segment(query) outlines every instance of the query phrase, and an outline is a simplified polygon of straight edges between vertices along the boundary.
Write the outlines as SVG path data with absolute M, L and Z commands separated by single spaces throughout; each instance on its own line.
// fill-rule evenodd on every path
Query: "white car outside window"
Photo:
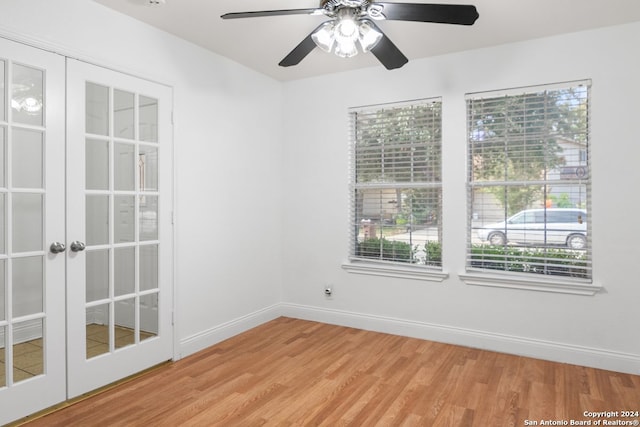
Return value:
M 559 245 L 566 246 L 572 249 L 585 249 L 587 242 L 587 210 L 568 208 L 548 208 L 546 209 L 533 209 L 521 211 L 504 221 L 486 225 L 477 230 L 478 239 L 486 241 L 493 245 L 503 245 L 509 242 L 530 245 Z

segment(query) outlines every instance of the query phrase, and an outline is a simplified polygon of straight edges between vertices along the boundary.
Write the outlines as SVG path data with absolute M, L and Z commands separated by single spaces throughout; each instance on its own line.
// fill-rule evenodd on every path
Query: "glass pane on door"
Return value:
M 140 191 L 158 191 L 158 151 L 156 147 L 140 146 L 138 163 L 139 173 L 139 181 Z
M 139 281 L 140 291 L 145 291 L 155 289 L 158 287 L 158 245 L 141 245 L 139 249 L 140 256 L 139 257 Z
M 86 133 L 100 135 L 109 135 L 109 88 L 89 82 L 85 85 L 86 96 L 85 109 L 86 107 L 85 121 Z
M 114 143 L 114 164 L 115 186 L 115 190 L 120 191 L 133 191 L 135 183 L 135 168 L 134 155 L 135 145 L 124 143 Z
M 135 325 L 136 321 L 135 314 L 136 298 L 129 298 L 131 299 L 121 300 L 114 303 L 115 323 L 115 348 L 118 349 L 135 344 Z
M 158 142 L 158 99 L 153 98 L 140 95 L 139 100 L 139 137 L 140 141 L 151 142 Z
M 7 132 L 6 127 L 0 125 L 0 188 L 6 187 L 6 144 Z M 1 117 L 0 115 L 0 120 L 2 120 Z M 1 98 L 1 92 L 0 95 Z
M 85 285 L 86 303 L 107 299 L 109 296 L 110 263 L 109 256 L 110 250 L 87 250 L 86 255 L 86 263 L 85 267 L 86 273 Z
M 6 227 L 6 205 L 7 195 L 3 193 L 0 193 L 0 255 L 6 255 L 6 235 L 5 231 Z
M 114 136 L 117 138 L 133 139 L 135 130 L 135 108 L 134 106 L 135 94 L 115 89 L 114 92 Z
M 131 294 L 135 292 L 135 247 L 119 247 L 114 249 L 114 275 L 114 295 L 119 296 Z
M 43 342 L 42 338 L 43 334 L 43 319 L 38 319 L 13 324 L 13 379 L 14 383 L 21 381 L 26 380 L 44 373 L 44 359 Z
M 14 188 L 43 188 L 43 132 L 24 129 L 14 129 L 13 133 L 12 156 L 13 172 L 12 183 Z
M 43 250 L 44 237 L 43 239 L 44 203 L 43 194 L 23 193 L 14 193 L 12 199 L 13 204 L 12 215 L 13 219 L 12 230 L 13 234 L 12 243 L 12 249 L 14 253 L 37 251 Z
M 101 195 L 87 194 L 85 201 L 86 221 L 86 245 L 103 245 L 109 242 L 109 195 Z
M 140 196 L 139 211 L 140 225 L 139 227 L 140 231 L 139 241 L 158 240 L 158 196 Z
M 28 257 L 13 258 L 12 283 L 12 297 L 13 318 L 37 314 L 43 311 L 44 307 L 44 282 L 43 277 L 44 269 L 42 256 L 32 256 Z
M 85 170 L 86 188 L 92 190 L 109 190 L 109 145 L 108 141 L 87 138 L 85 148 Z
M 6 321 L 6 310 L 5 306 L 7 289 L 6 284 L 6 260 L 2 259 L 4 260 L 0 260 L 0 321 Z
M 44 75 L 43 70 L 19 64 L 14 64 L 13 68 L 12 91 L 11 106 L 13 113 L 13 121 L 17 123 L 38 126 L 43 126 L 44 88 Z
M 158 309 L 158 293 L 152 293 L 140 297 L 140 341 L 152 338 L 158 335 L 159 326 Z
M 6 61 L 0 59 L 0 121 L 6 121 L 6 94 L 5 85 L 6 65 Z
M 0 388 L 5 387 L 7 383 L 6 380 L 7 375 L 6 371 L 8 366 L 6 362 L 5 342 L 6 332 L 6 327 L 0 327 Z
M 114 205 L 114 243 L 127 243 L 134 242 L 135 236 L 135 230 L 134 232 L 135 223 L 134 219 L 135 215 L 134 196 L 122 195 L 116 195 Z
M 110 352 L 110 332 L 109 328 L 110 322 L 110 304 L 106 303 L 87 307 L 86 310 L 86 322 L 85 333 L 86 339 L 85 354 L 86 359 L 90 359 Z

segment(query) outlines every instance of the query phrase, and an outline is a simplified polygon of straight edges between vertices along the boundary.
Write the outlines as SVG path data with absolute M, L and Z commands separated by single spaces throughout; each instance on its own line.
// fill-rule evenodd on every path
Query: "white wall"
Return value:
M 282 88 L 280 83 L 237 64 L 87 0 L 0 0 L 0 34 L 68 55 L 171 85 L 174 89 L 174 125 L 176 230 L 176 297 L 178 356 L 195 351 L 236 331 L 231 325 L 244 318 L 240 328 L 261 321 L 260 314 L 281 300 L 281 217 L 281 118 Z
M 640 373 L 640 320 L 636 313 L 640 298 L 636 269 L 640 252 L 636 239 L 640 236 L 639 205 L 634 186 L 640 182 L 637 101 L 640 97 L 640 58 L 634 54 L 640 34 L 640 23 L 409 62 L 404 68 L 390 72 L 381 67 L 285 83 L 284 212 L 284 306 L 287 313 L 307 318 L 571 362 Z M 592 78 L 593 250 L 594 282 L 605 289 L 594 297 L 465 285 L 457 276 L 465 270 L 466 189 L 465 93 Z M 450 276 L 441 283 L 350 274 L 340 267 L 347 257 L 348 207 L 348 132 L 347 111 L 349 107 L 431 97 L 443 97 L 443 168 L 444 268 Z M 333 285 L 333 298 L 326 298 L 322 289 L 327 282 Z

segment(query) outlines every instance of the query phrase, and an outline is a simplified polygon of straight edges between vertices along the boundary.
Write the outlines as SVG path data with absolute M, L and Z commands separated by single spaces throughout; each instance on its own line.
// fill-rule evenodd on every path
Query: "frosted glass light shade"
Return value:
M 358 51 L 356 45 L 355 40 L 343 39 L 345 40 L 339 40 L 336 44 L 334 53 L 338 56 L 345 58 L 353 57 L 353 56 L 357 55 Z
M 368 21 L 362 21 L 359 27 L 359 41 L 362 48 L 363 52 L 368 52 L 375 47 L 382 38 L 383 34 L 375 29 Z
M 347 16 L 341 18 L 335 26 L 335 37 L 338 39 L 342 39 L 355 40 L 358 36 L 358 25 L 354 20 Z
M 326 22 L 319 27 L 310 37 L 319 48 L 326 52 L 332 52 L 338 56 L 346 58 L 352 57 L 358 54 L 358 43 L 363 52 L 368 52 L 376 46 L 384 36 L 369 20 L 355 19 L 352 11 L 345 9 L 335 20 Z
M 317 46 L 321 49 L 326 52 L 331 52 L 333 48 L 335 43 L 335 39 L 334 32 L 335 26 L 333 20 L 325 23 L 315 32 L 311 35 L 312 39 Z

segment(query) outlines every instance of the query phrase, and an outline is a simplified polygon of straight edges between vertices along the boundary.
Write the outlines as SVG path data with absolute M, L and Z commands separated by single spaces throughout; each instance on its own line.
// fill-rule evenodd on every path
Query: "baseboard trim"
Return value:
M 640 371 L 640 356 L 636 355 L 562 343 L 487 332 L 477 330 L 447 326 L 374 315 L 336 310 L 286 303 L 282 303 L 279 310 L 282 316 L 290 317 L 361 329 L 434 341 L 546 360 L 638 375 Z
M 173 357 L 177 360 L 202 350 L 241 333 L 282 316 L 279 303 L 241 317 L 232 320 L 190 336 L 179 341 L 179 353 Z
M 276 318 L 283 316 L 396 335 L 405 336 L 468 347 L 558 362 L 638 375 L 640 371 L 640 356 L 631 354 L 588 347 L 475 330 L 375 315 L 286 303 L 280 303 L 235 319 L 186 338 L 180 341 L 179 350 L 176 360 L 195 353 Z

